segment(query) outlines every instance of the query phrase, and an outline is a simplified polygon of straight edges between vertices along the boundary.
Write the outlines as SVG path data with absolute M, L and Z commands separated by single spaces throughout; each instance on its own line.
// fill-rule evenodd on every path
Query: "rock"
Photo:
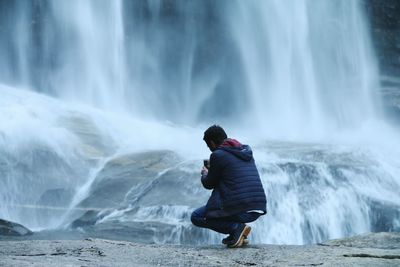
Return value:
M 47 266 L 51 261 L 61 266 L 177 266 L 400 266 L 400 250 L 397 246 L 393 247 L 389 244 L 398 244 L 399 233 L 381 233 L 364 236 L 358 236 L 348 239 L 337 240 L 332 243 L 327 243 L 316 245 L 295 246 L 283 245 L 250 245 L 242 249 L 228 249 L 222 245 L 180 246 L 131 243 L 131 242 L 88 238 L 81 240 L 64 240 L 0 241 L 0 266 L 21 266 L 26 265 Z M 362 242 L 361 248 L 353 245 Z
M 54 209 L 48 209 L 44 206 L 53 206 L 51 202 L 44 203 L 48 200 L 49 195 L 45 196 L 47 192 L 55 189 L 64 188 L 68 188 L 80 183 L 80 180 L 87 176 L 89 170 L 87 165 L 79 157 L 65 157 L 50 147 L 39 143 L 33 143 L 13 151 L 9 151 L 0 149 L 0 173 L 3 178 L 3 183 L 0 189 L 0 195 L 2 207 L 4 214 L 12 214 L 11 217 L 18 221 L 28 221 L 28 227 L 37 228 L 44 228 L 51 227 L 53 222 L 57 224 L 57 221 L 61 219 L 61 211 Z
M 72 199 L 75 193 L 75 190 L 71 188 L 59 188 L 55 189 L 50 189 L 44 192 L 37 203 L 39 205 L 50 205 L 54 207 L 67 207 Z
M 383 1 L 377 0 L 363 0 L 366 4 L 366 8 L 371 27 L 372 40 L 375 48 L 380 67 L 381 75 L 388 76 L 398 77 L 400 73 L 400 48 L 399 44 L 400 28 L 400 2 L 396 0 L 387 0 Z
M 383 101 L 384 110 L 388 118 L 393 122 L 400 125 L 400 79 L 397 79 L 400 75 L 400 1 L 396 0 L 387 0 L 383 1 L 379 0 L 363 0 L 365 4 L 366 9 L 370 25 L 371 38 L 375 49 L 375 53 L 379 64 L 379 68 L 381 76 L 381 81 Z
M 71 227 L 80 227 L 93 225 L 106 214 L 118 208 L 125 206 L 134 201 L 134 192 L 144 194 L 151 181 L 163 170 L 177 163 L 173 159 L 177 157 L 173 152 L 167 151 L 154 151 L 152 152 L 138 153 L 126 155 L 122 155 L 112 159 L 106 163 L 104 167 L 100 170 L 91 186 L 88 196 L 77 205 L 78 208 L 88 209 L 89 211 L 83 214 L 78 212 L 77 219 L 72 222 Z M 127 202 L 127 194 L 131 200 Z M 103 216 L 98 215 L 102 212 Z
M 59 126 L 65 128 L 77 136 L 81 142 L 80 151 L 86 159 L 97 159 L 103 157 L 109 156 L 116 152 L 117 147 L 113 139 L 105 133 L 101 132 L 99 128 L 95 125 L 91 118 L 87 117 L 85 114 L 77 112 L 71 112 L 66 116 L 60 117 L 58 123 Z
M 73 221 L 70 226 L 73 228 L 85 227 L 95 225 L 95 223 L 103 217 L 99 216 L 99 212 L 92 210 L 90 210 L 86 212 L 81 216 Z
M 10 102 L 6 104 L 6 112 L 9 107 L 17 105 L 21 112 L 29 114 L 26 120 L 35 121 L 24 131 L 33 131 L 21 139 L 4 131 L 0 133 L 0 176 L 4 178 L 0 191 L 0 198 L 2 202 L 2 214 L 6 214 L 18 221 L 27 222 L 28 227 L 36 229 L 51 228 L 56 227 L 63 223 L 63 215 L 67 212 L 76 189 L 81 187 L 88 177 L 92 168 L 96 167 L 99 160 L 115 152 L 115 145 L 109 136 L 96 127 L 94 120 L 87 115 L 77 112 L 64 110 L 63 105 L 59 101 L 33 93 L 25 93 L 20 95 L 20 92 L 13 94 L 17 90 L 12 89 L 10 93 Z M 38 100 L 44 103 L 37 105 L 46 107 L 44 113 L 55 113 L 54 121 L 41 118 L 41 108 L 28 103 L 43 103 Z M 13 107 L 8 112 L 13 115 Z
M 91 238 L 105 238 L 137 242 L 153 242 L 179 244 L 196 244 L 211 241 L 215 244 L 221 242 L 216 235 L 212 236 L 206 231 L 199 231 L 189 223 L 192 210 L 205 204 L 210 193 L 201 186 L 198 171 L 202 162 L 184 161 L 171 151 L 147 151 L 149 152 L 121 155 L 111 160 L 98 172 L 88 196 L 76 207 L 84 209 L 71 216 L 71 229 L 79 228 Z M 374 180 L 382 179 L 382 175 L 373 157 L 347 148 L 333 149 L 331 145 L 282 143 L 272 142 L 258 148 L 276 154 L 284 160 L 260 165 L 260 173 L 269 179 L 271 185 L 275 187 L 270 191 L 270 212 L 264 219 L 274 223 L 287 225 L 279 216 L 280 208 L 283 215 L 288 212 L 279 204 L 285 202 L 286 195 L 281 193 L 288 190 L 301 200 L 298 204 L 300 221 L 298 231 L 302 236 L 300 241 L 284 241 L 294 244 L 310 244 L 324 241 L 336 236 L 350 236 L 366 231 L 398 231 L 399 227 L 398 219 L 400 214 L 397 204 L 387 203 L 379 199 L 375 199 L 360 192 L 356 186 L 352 189 L 352 179 L 359 176 Z M 261 221 L 255 222 L 261 233 L 255 238 L 259 242 L 280 242 L 279 231 L 268 233 L 268 229 Z M 327 215 L 324 210 L 330 208 L 333 202 L 336 209 Z M 356 205 L 347 208 L 347 200 L 358 201 Z M 338 218 L 334 225 L 328 226 L 324 221 L 331 221 Z M 266 239 L 274 234 L 278 236 L 274 239 Z M 366 208 L 359 212 L 359 206 Z M 364 223 L 357 229 L 359 222 Z M 321 213 L 321 218 L 315 215 Z M 337 197 L 339 191 L 341 197 Z M 170 235 L 164 233 L 175 233 Z
M 77 209 L 90 209 L 84 213 L 77 214 L 70 225 L 72 229 L 79 228 L 84 231 L 88 236 L 149 243 L 156 242 L 191 244 L 198 243 L 192 238 L 202 236 L 208 238 L 209 234 L 192 227 L 190 223 L 191 210 L 205 204 L 207 200 L 207 191 L 201 188 L 198 171 L 201 162 L 184 162 L 174 153 L 170 151 L 149 151 L 145 152 L 119 156 L 109 161 L 98 174 L 91 187 L 88 197 L 78 204 Z
M 18 184 L 18 192 L 9 192 L 13 194 L 21 193 L 20 199 L 27 203 L 36 203 L 41 195 L 49 189 L 59 188 L 63 188 L 67 187 L 69 182 L 75 182 L 80 177 L 87 175 L 87 168 L 81 163 L 81 159 L 73 158 L 66 159 L 51 148 L 42 144 L 35 144 L 35 143 L 18 151 L 11 152 L 5 151 L 1 151 L 0 156 L 0 172 L 2 176 L 9 177 L 10 182 L 5 185 L 11 188 Z
M 193 163 L 180 164 L 181 160 L 175 152 L 167 151 L 149 151 L 145 152 L 119 156 L 109 161 L 105 165 L 95 178 L 87 197 L 78 204 L 77 208 L 90 210 L 90 212 L 76 216 L 76 220 L 72 224 L 73 227 L 95 224 L 97 220 L 109 214 L 114 211 L 128 208 L 127 214 L 131 209 L 131 213 L 136 212 L 138 207 L 147 207 L 167 205 L 179 205 L 196 207 L 206 202 L 207 196 L 207 191 L 198 189 L 200 185 L 198 172 L 199 166 L 193 166 Z
M 398 218 L 400 218 L 400 207 L 393 204 L 375 201 L 371 200 L 369 205 L 370 209 L 370 214 L 371 214 L 370 218 L 373 232 L 400 232 L 400 222 Z
M 59 221 L 68 209 L 73 197 L 75 193 L 75 190 L 71 188 L 58 188 L 54 189 L 50 189 L 44 192 L 39 199 L 36 204 L 36 219 L 39 225 L 58 225 Z
M 396 232 L 382 232 L 380 233 L 371 233 L 348 238 L 342 239 L 331 240 L 324 243 L 323 244 L 331 246 L 343 246 L 361 248 L 366 248 L 389 249 L 400 249 L 400 233 Z M 400 259 L 400 254 L 399 257 Z
M 140 193 L 146 183 L 151 181 L 161 172 L 178 163 L 178 157 L 174 152 L 168 151 L 153 151 L 149 152 L 139 153 L 119 156 L 110 160 L 105 165 L 96 177 L 90 189 L 89 196 L 80 203 L 78 207 L 111 208 L 119 207 L 125 200 L 126 196 L 130 190 L 137 188 Z
M 0 220 L 0 236 L 22 236 L 31 235 L 34 233 L 22 225 L 17 223 L 1 219 Z
M 388 87 L 384 87 L 382 90 L 384 109 L 386 115 L 389 120 L 397 124 L 400 124 L 400 79 L 395 81 L 398 82 L 390 85 L 392 86 Z

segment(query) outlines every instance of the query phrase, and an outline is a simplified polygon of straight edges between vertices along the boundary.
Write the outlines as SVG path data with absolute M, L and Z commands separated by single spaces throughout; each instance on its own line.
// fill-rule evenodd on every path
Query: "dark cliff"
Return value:
M 381 79 L 383 103 L 386 117 L 396 124 L 400 124 L 400 1 L 396 0 L 363 0 L 370 25 L 372 39 L 379 65 Z
M 396 0 L 364 0 L 366 4 L 366 8 L 371 28 L 371 33 L 373 42 L 379 62 L 381 74 L 383 76 L 400 77 L 400 1 Z

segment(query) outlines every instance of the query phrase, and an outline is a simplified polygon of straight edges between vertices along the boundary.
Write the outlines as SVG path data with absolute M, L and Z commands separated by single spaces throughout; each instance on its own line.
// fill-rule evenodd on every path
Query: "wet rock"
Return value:
M 71 225 L 74 227 L 79 227 L 92 225 L 102 218 L 113 212 L 118 212 L 118 210 L 124 210 L 123 214 L 131 215 L 135 213 L 139 207 L 146 207 L 166 205 L 172 205 L 197 206 L 206 201 L 206 192 L 201 190 L 198 172 L 194 173 L 186 170 L 178 163 L 182 160 L 174 152 L 168 151 L 151 151 L 146 152 L 120 156 L 108 161 L 95 178 L 88 196 L 78 204 L 78 208 L 91 210 L 88 212 L 75 217 L 77 218 Z M 184 165 L 189 170 L 195 166 Z M 196 172 L 200 167 L 195 165 Z
M 76 207 L 89 210 L 78 212 L 71 224 L 72 228 L 81 228 L 92 237 L 104 237 L 103 232 L 107 232 L 107 238 L 129 240 L 129 241 L 156 240 L 167 243 L 198 244 L 197 240 L 219 242 L 215 237 L 203 232 L 197 232 L 196 228 L 190 225 L 190 215 L 192 210 L 205 204 L 210 193 L 201 186 L 198 172 L 201 162 L 184 162 L 175 153 L 168 151 L 150 151 L 146 152 L 119 156 L 106 163 L 95 179 L 88 196 Z M 266 150 L 279 155 L 283 160 L 275 163 L 261 164 L 260 173 L 270 179 L 280 179 L 271 181 L 269 191 L 269 203 L 270 213 L 268 218 L 275 218 L 273 212 L 278 213 L 285 196 L 278 193 L 286 190 L 299 198 L 298 208 L 302 217 L 301 228 L 303 238 L 301 242 L 309 244 L 323 241 L 332 237 L 332 232 L 323 222 L 316 220 L 315 214 L 331 208 L 330 204 L 341 205 L 345 202 L 341 198 L 351 201 L 358 201 L 367 208 L 360 213 L 357 207 L 334 210 L 332 217 L 340 218 L 342 223 L 339 227 L 343 236 L 350 236 L 355 234 L 354 222 L 365 222 L 367 229 L 374 231 L 398 231 L 400 214 L 397 206 L 377 200 L 372 200 L 365 196 L 352 182 L 356 179 L 374 180 L 382 178 L 378 163 L 366 154 L 343 148 L 333 149 L 330 145 L 281 143 L 267 144 Z M 131 234 L 132 231 L 144 232 L 142 236 Z M 162 234 L 164 232 L 174 232 L 174 235 Z M 323 220 L 330 220 L 329 214 Z M 111 224 L 116 228 L 113 234 Z
M 70 226 L 73 228 L 86 227 L 94 225 L 98 220 L 102 218 L 103 217 L 99 216 L 99 212 L 97 211 L 90 210 L 86 212 L 81 216 L 77 219 L 72 222 Z
M 208 197 L 207 191 L 202 188 L 199 177 L 200 162 L 184 162 L 174 153 L 170 151 L 150 151 L 146 152 L 120 156 L 109 161 L 98 174 L 93 183 L 89 195 L 76 208 L 81 209 L 89 209 L 89 211 L 76 215 L 70 226 L 81 229 L 90 236 L 144 242 L 158 242 L 192 244 L 198 243 L 193 238 L 205 234 L 192 226 L 190 220 L 190 215 L 193 209 L 205 204 Z
M 399 80 L 400 72 L 400 2 L 396 0 L 387 0 L 383 1 L 377 0 L 364 0 L 367 13 L 370 24 L 371 34 L 376 56 L 379 64 L 379 68 L 381 76 L 381 81 L 383 101 L 383 105 L 386 116 L 390 119 L 392 123 L 400 124 L 400 78 Z
M 50 189 L 46 191 L 42 194 L 35 207 L 36 209 L 36 216 L 37 220 L 40 225 L 47 225 L 53 221 L 57 221 L 60 217 L 64 215 L 70 204 L 75 193 L 75 190 L 71 188 L 58 188 L 54 189 Z
M 170 151 L 153 151 L 151 152 L 139 153 L 120 156 L 113 159 L 106 163 L 95 179 L 92 185 L 88 197 L 79 204 L 79 207 L 110 208 L 118 207 L 125 202 L 125 198 L 130 191 L 136 188 L 141 193 L 144 186 L 157 177 L 159 173 L 172 166 L 178 162 L 178 158 L 176 154 Z
M 400 207 L 389 203 L 382 203 L 371 200 L 370 203 L 370 218 L 373 232 L 400 232 Z
M 31 235 L 34 233 L 22 225 L 17 223 L 1 219 L 0 220 L 0 236 L 20 236 Z
M 385 76 L 389 76 L 398 77 L 400 73 L 400 48 L 399 44 L 400 28 L 400 2 L 396 0 L 387 0 L 383 1 L 377 0 L 363 0 L 366 4 L 366 9 L 370 23 L 372 39 L 380 66 L 381 73 Z
M 72 184 L 77 184 L 82 178 L 87 176 L 88 166 L 83 163 L 80 158 L 74 157 L 66 158 L 61 155 L 46 145 L 34 143 L 10 153 L 3 151 L 0 152 L 0 173 L 4 182 L 2 187 L 0 187 L 0 196 L 12 196 L 12 198 L 8 197 L 3 197 L 2 204 L 5 211 L 14 215 L 18 221 L 23 221 L 29 217 L 29 227 L 46 227 L 50 224 L 59 220 L 61 215 L 65 210 L 61 211 L 53 208 L 49 209 L 45 206 L 53 206 L 57 200 L 53 199 L 55 202 L 49 199 L 51 190 L 56 190 L 60 188 L 70 188 Z M 67 195 L 63 194 L 60 198 Z
M 71 201 L 76 191 L 70 188 L 57 188 L 55 189 L 50 189 L 44 192 L 37 203 L 39 205 L 50 205 L 54 207 L 67 207 Z
M 77 136 L 81 142 L 80 151 L 86 159 L 96 159 L 108 156 L 116 152 L 116 145 L 112 138 L 105 133 L 101 132 L 91 119 L 84 114 L 77 112 L 70 112 L 67 116 L 60 117 L 58 122 L 59 126 L 63 127 Z
M 398 79 L 397 82 L 389 87 L 384 87 L 382 91 L 384 107 L 384 109 L 388 119 L 392 122 L 398 124 L 400 124 L 400 79 Z
M 27 194 L 21 196 L 21 198 L 26 199 L 26 203 L 36 203 L 39 197 L 45 192 L 47 188 L 64 188 L 70 180 L 76 181 L 77 178 L 86 173 L 84 167 L 77 158 L 72 158 L 68 159 L 64 158 L 51 148 L 43 144 L 34 144 L 23 149 L 9 153 L 3 150 L 0 154 L 0 173 L 11 180 L 18 185 L 19 192 L 31 192 L 34 197 L 28 198 Z

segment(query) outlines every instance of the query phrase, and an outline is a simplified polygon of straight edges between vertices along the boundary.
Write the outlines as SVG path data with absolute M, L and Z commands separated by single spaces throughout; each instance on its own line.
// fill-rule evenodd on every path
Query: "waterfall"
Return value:
M 269 214 L 257 222 L 253 241 L 260 243 L 280 243 L 303 244 L 370 231 L 400 230 L 400 202 L 398 198 L 400 163 L 393 159 L 399 155 L 400 149 L 391 142 L 399 136 L 386 123 L 381 111 L 379 75 L 368 26 L 361 1 L 255 0 L 200 0 L 180 1 L 158 0 L 136 1 L 118 0 L 24 1 L 0 1 L 0 217 L 16 221 L 34 229 L 64 229 L 90 218 L 99 232 L 116 222 L 133 230 L 141 223 L 155 223 L 146 232 L 154 242 L 190 243 L 219 242 L 219 236 L 193 229 L 187 217 L 191 210 L 206 201 L 207 195 L 198 182 L 198 168 L 208 153 L 201 139 L 205 126 L 217 122 L 229 129 L 228 134 L 252 145 L 269 200 Z M 114 191 L 107 192 L 102 186 L 108 184 Z M 149 156 L 148 150 L 159 151 Z
M 2 22 L 13 29 L 13 34 L 3 34 L 2 51 L 2 80 L 24 85 L 60 98 L 110 110 L 126 111 L 137 117 L 151 117 L 189 124 L 225 119 L 228 123 L 238 117 L 280 138 L 290 131 L 297 135 L 316 134 L 357 127 L 367 120 L 375 118 L 379 110 L 378 77 L 365 20 L 359 1 L 314 2 L 306 1 L 250 1 L 220 1 L 216 3 L 209 1 L 142 1 L 138 3 L 115 1 L 73 1 L 58 3 L 50 1 L 2 4 L 14 7 L 15 16 Z
M 235 43 L 239 44 L 241 61 L 243 63 L 246 80 L 246 88 L 249 92 L 255 124 L 261 124 L 281 137 L 288 132 L 295 134 L 318 134 L 325 130 L 334 131 L 346 128 L 355 129 L 367 120 L 376 118 L 379 107 L 378 83 L 377 69 L 362 8 L 359 1 L 298 1 L 294 2 L 284 1 L 238 1 L 228 13 Z

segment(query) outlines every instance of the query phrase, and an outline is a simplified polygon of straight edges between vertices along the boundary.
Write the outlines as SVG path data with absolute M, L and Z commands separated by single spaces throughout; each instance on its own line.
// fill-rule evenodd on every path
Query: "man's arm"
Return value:
M 210 157 L 210 168 L 207 173 L 207 171 L 203 171 L 202 174 L 201 181 L 203 185 L 206 189 L 213 189 L 218 185 L 221 174 L 222 168 L 222 164 L 220 156 L 216 153 L 212 153 Z

